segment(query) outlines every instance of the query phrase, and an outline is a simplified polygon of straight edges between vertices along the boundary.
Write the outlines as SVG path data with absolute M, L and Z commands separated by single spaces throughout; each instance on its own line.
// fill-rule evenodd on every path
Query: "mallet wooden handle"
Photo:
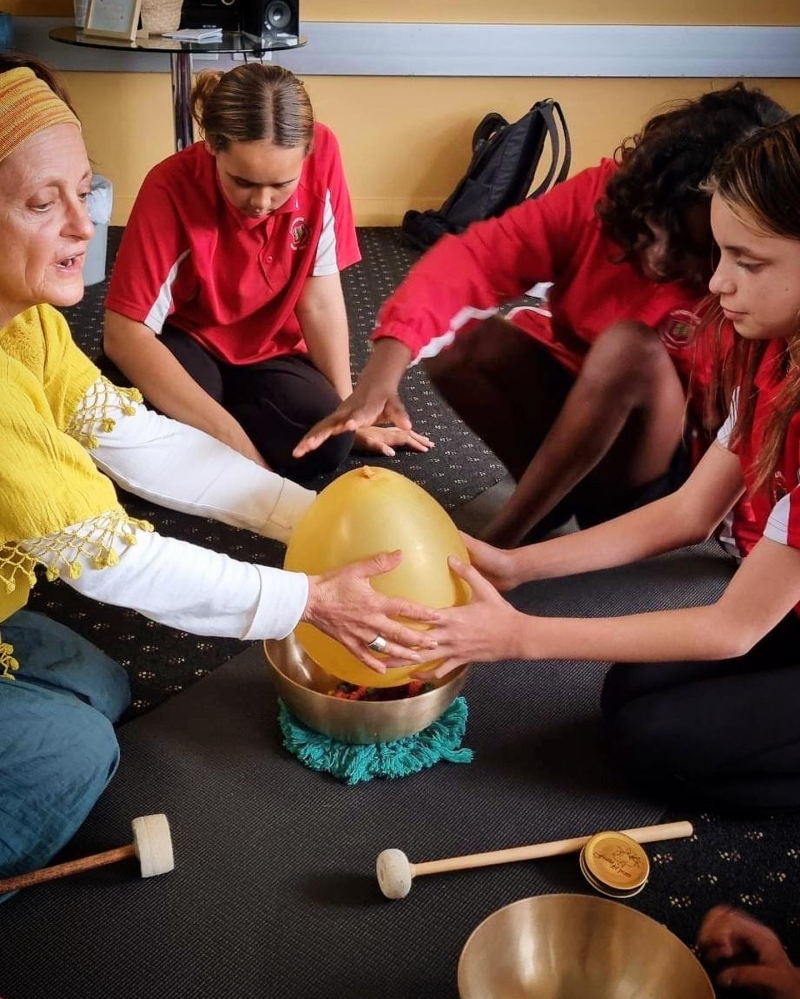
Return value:
M 101 853 L 61 864 L 0 880 L 0 894 L 21 889 L 55 879 L 113 863 L 136 856 L 134 843 L 132 843 L 125 846 L 117 848 Z
M 412 877 L 494 865 L 512 862 L 558 856 L 579 851 L 591 837 L 584 836 L 575 838 L 500 850 L 453 858 L 430 861 L 410 865 Z M 693 834 L 693 827 L 689 821 L 676 822 L 624 830 L 622 832 L 639 843 L 646 843 L 688 837 Z

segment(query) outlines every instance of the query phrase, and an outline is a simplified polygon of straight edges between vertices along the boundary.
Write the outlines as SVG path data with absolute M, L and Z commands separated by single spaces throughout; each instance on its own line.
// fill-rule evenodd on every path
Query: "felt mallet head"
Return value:
M 155 814 L 135 818 L 132 822 L 133 842 L 104 852 L 0 880 L 0 895 L 111 864 L 134 857 L 138 858 L 141 877 L 150 877 L 169 872 L 174 868 L 173 850 L 169 824 L 164 814 Z
M 174 868 L 174 856 L 170 829 L 166 815 L 161 813 L 134 818 L 132 822 L 135 854 L 140 864 L 142 877 L 149 877 L 171 872 Z
M 397 899 L 404 898 L 409 892 L 412 884 L 413 876 L 412 867 L 406 855 L 398 849 L 386 849 L 378 855 L 376 865 L 377 878 L 380 889 L 384 896 L 390 899 Z

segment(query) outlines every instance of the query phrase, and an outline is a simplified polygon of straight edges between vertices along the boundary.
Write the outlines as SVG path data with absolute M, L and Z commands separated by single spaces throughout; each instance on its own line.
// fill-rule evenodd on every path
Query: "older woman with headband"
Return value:
M 319 578 L 246 563 L 157 534 L 148 524 L 131 519 L 120 505 L 111 479 L 154 502 L 285 540 L 315 494 L 275 475 L 206 434 L 144 409 L 137 392 L 112 386 L 74 344 L 64 318 L 52 307 L 75 304 L 83 294 L 82 264 L 92 231 L 85 204 L 92 176 L 78 120 L 49 71 L 34 61 L 0 56 L 0 237 L 5 253 L 0 275 L 0 878 L 44 865 L 73 835 L 117 768 L 118 749 L 112 726 L 130 701 L 126 674 L 118 665 L 69 630 L 23 608 L 38 567 L 90 597 L 137 610 L 153 620 L 194 633 L 252 639 L 286 636 L 302 618 L 340 640 L 367 664 L 381 671 L 394 662 L 419 661 L 430 640 L 393 619 L 431 620 L 435 615 L 423 608 L 376 594 L 368 577 L 396 566 L 400 553 L 380 557 Z M 368 650 L 377 635 L 386 636 L 387 663 L 380 663 Z

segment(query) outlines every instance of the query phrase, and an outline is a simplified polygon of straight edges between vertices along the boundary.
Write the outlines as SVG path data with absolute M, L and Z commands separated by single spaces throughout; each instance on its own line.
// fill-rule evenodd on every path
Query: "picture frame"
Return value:
M 142 0 L 89 0 L 83 31 L 83 35 L 88 35 L 135 42 L 139 23 Z

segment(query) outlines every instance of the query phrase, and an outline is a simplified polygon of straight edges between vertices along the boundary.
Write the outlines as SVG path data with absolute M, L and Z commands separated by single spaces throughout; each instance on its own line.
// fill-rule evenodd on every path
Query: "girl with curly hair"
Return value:
M 396 389 L 409 362 L 422 361 L 435 386 L 458 414 L 503 462 L 517 483 L 513 495 L 482 533 L 484 538 L 502 546 L 515 546 L 536 527 L 538 535 L 576 515 L 581 527 L 600 522 L 676 488 L 703 449 L 700 400 L 707 370 L 690 345 L 696 310 L 712 268 L 709 197 L 701 187 L 719 156 L 738 140 L 787 113 L 766 94 L 737 85 L 701 96 L 654 117 L 611 158 L 581 173 L 536 200 L 528 200 L 497 218 L 472 225 L 464 235 L 446 237 L 422 258 L 380 313 L 373 352 L 352 396 L 302 440 L 295 454 L 305 454 L 336 434 L 383 419 L 411 427 Z M 550 281 L 549 308 L 527 304 L 499 317 L 498 306 Z M 684 414 L 689 391 L 689 431 L 696 439 L 685 443 Z

